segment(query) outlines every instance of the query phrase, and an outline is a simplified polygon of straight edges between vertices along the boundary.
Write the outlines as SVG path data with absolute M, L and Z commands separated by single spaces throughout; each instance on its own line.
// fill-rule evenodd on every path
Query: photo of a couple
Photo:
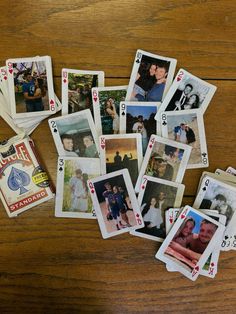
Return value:
M 18 63 L 13 64 L 14 82 L 15 91 L 16 111 L 17 113 L 30 112 L 35 112 L 40 111 L 49 110 L 48 91 L 47 78 L 46 67 L 45 62 L 41 61 L 36 62 Z
M 213 223 L 208 220 L 203 218 L 198 214 L 194 212 L 190 211 L 178 230 L 164 253 L 168 255 L 174 260 L 185 266 L 191 272 L 201 257 L 215 233 L 218 227 Z
M 162 101 L 162 97 L 164 92 L 166 81 L 167 79 L 170 62 L 162 60 L 155 59 L 151 57 L 143 55 L 141 61 L 133 89 L 130 101 L 144 101 L 155 102 Z

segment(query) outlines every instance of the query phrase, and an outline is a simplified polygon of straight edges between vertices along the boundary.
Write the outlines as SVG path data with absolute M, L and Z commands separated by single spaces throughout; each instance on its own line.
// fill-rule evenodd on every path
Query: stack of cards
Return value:
M 0 143 L 0 197 L 3 204 L 9 217 L 14 217 L 22 212 L 50 199 L 54 196 L 50 188 L 48 176 L 39 163 L 39 159 L 35 151 L 34 143 L 30 138 L 25 136 L 25 134 L 20 134 L 10 139 Z
M 6 61 L 6 66 L 0 68 L 0 114 L 2 117 L 17 134 L 24 132 L 28 134 L 32 133 L 35 128 L 39 125 L 42 120 L 62 109 L 58 99 L 54 93 L 52 71 L 51 57 L 47 56 L 42 57 L 22 58 L 10 59 Z

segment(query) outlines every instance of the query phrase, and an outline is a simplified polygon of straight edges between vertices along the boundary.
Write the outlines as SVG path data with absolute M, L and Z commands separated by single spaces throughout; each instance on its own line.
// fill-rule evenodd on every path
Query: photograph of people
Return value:
M 83 174 L 81 169 L 76 169 L 75 174 L 70 180 L 69 183 L 71 191 L 71 204 L 70 211 L 79 211 L 83 212 L 87 211 L 88 205 L 88 193 L 87 182 L 85 182 L 84 177 L 85 174 Z
M 136 223 L 135 217 L 132 209 L 130 206 L 129 196 L 126 187 L 123 175 L 119 175 L 105 180 L 93 183 L 94 185 L 99 203 L 101 210 L 104 222 L 108 233 L 127 228 L 135 225 Z
M 99 157 L 97 149 L 92 136 L 91 135 L 87 135 L 83 137 L 83 141 L 85 148 L 84 152 L 83 157 L 98 158 Z
M 154 64 L 154 62 L 148 63 L 154 59 L 144 56 L 138 72 L 134 87 L 132 94 L 131 101 L 144 101 L 155 102 L 162 101 L 164 91 L 170 63 L 166 61 L 156 60 Z
M 125 86 L 118 86 L 116 87 L 105 87 L 98 91 L 99 99 L 99 109 L 101 118 L 101 122 L 102 134 L 117 134 L 119 133 L 120 121 L 120 115 L 119 108 L 120 102 L 125 100 L 126 95 L 127 91 L 127 87 Z
M 186 84 L 183 90 L 177 89 L 169 103 L 165 110 L 167 111 L 171 111 L 184 109 L 184 105 L 186 104 L 189 99 L 189 95 L 193 89 L 193 86 L 190 84 Z
M 46 67 L 45 62 L 41 61 L 37 62 L 18 63 L 14 64 L 14 83 L 15 89 L 16 111 L 17 113 L 28 112 L 33 112 L 40 111 L 49 110 L 48 94 L 47 89 L 47 82 Z
M 218 226 L 208 220 L 203 218 L 199 215 L 191 211 L 190 211 L 179 229 L 167 248 L 165 253 L 182 263 L 188 267 L 190 271 L 194 268 L 201 256 L 204 252 L 215 233 Z

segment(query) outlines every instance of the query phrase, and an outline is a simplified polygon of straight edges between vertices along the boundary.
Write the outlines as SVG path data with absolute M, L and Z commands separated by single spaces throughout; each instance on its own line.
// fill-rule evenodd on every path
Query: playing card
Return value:
M 194 209 L 186 205 L 158 251 L 155 257 L 160 260 L 171 266 L 188 278 L 195 281 L 200 273 L 209 256 L 213 251 L 217 244 L 217 241 L 222 238 L 225 228 L 222 224 L 213 219 L 201 212 Z M 187 223 L 191 224 L 186 232 L 182 235 L 182 231 L 185 227 Z
M 220 253 L 221 241 L 219 241 L 219 242 L 210 255 L 203 267 L 200 271 L 200 274 L 211 278 L 214 278 L 217 272 L 217 269 L 218 261 Z M 176 221 L 178 216 L 181 211 L 181 209 L 174 208 L 170 208 L 166 213 L 166 230 L 167 234 Z M 226 217 L 223 215 L 218 214 L 217 211 L 213 210 L 202 210 L 200 211 L 217 221 L 218 221 L 225 226 L 226 221 Z M 182 229 L 182 235 L 186 233 L 188 228 L 194 225 L 192 223 L 191 221 L 186 223 L 184 229 L 186 230 Z M 166 267 L 168 271 L 176 271 L 174 268 L 167 264 Z
M 190 109 L 192 110 L 176 111 L 167 111 L 161 113 L 161 120 L 162 136 L 181 143 L 189 145 L 192 147 L 191 153 L 187 167 L 187 169 L 207 167 L 209 166 L 206 141 L 204 124 L 202 112 L 200 109 Z
M 236 241 L 235 243 L 236 235 L 236 230 L 235 226 L 236 222 L 236 211 L 235 213 L 236 205 L 236 187 L 230 185 L 213 178 L 207 175 L 202 181 L 201 186 L 194 202 L 193 207 L 198 209 L 216 209 L 221 214 L 226 216 L 226 228 L 223 241 L 221 246 L 223 250 L 236 249 Z
M 141 182 L 143 175 L 146 175 L 167 180 L 175 182 L 181 183 L 186 169 L 191 151 L 191 147 L 187 145 L 180 143 L 155 135 L 151 135 L 149 142 L 139 174 L 135 189 L 136 192 L 139 192 L 140 188 Z
M 28 209 L 52 198 L 53 194 L 49 186 L 49 180 L 47 174 L 39 164 L 37 158 L 32 149 L 29 138 L 21 134 L 1 143 L 0 146 L 0 197 L 9 217 L 13 217 Z
M 236 169 L 232 167 L 228 167 L 226 170 L 226 172 L 232 175 L 236 176 Z
M 34 117 L 39 116 L 42 114 L 47 114 L 49 115 L 56 112 L 56 108 L 54 95 L 51 59 L 48 55 L 42 57 L 21 58 L 13 59 L 9 59 L 6 61 L 8 77 L 9 95 L 11 110 L 11 114 L 13 118 L 26 117 Z
M 126 95 L 127 91 L 127 86 L 115 86 L 111 87 L 98 87 L 92 89 L 92 97 L 94 114 L 95 124 L 98 134 L 98 135 L 107 134 L 116 134 L 120 133 L 119 129 L 120 123 L 120 102 L 125 100 Z
M 104 71 L 90 71 L 70 69 L 64 68 L 62 71 L 62 115 L 73 113 L 86 109 L 90 109 L 93 116 L 92 95 L 92 91 L 91 93 L 93 87 L 100 87 L 104 86 Z
M 56 202 L 55 207 L 55 216 L 58 217 L 83 218 L 96 218 L 95 211 L 93 210 L 91 198 L 88 189 L 87 184 L 87 180 L 100 176 L 100 162 L 98 158 L 91 158 L 69 157 L 58 157 L 57 176 Z
M 144 226 L 140 210 L 132 184 L 128 169 L 123 169 L 89 180 L 88 181 L 88 187 L 91 194 L 94 210 L 95 210 L 99 225 L 103 238 L 108 238 L 134 229 L 141 228 Z
M 142 146 L 141 135 L 136 133 L 137 134 L 125 134 L 107 135 L 103 135 L 99 137 L 100 152 L 101 168 L 101 173 L 103 174 L 126 168 L 128 169 L 133 185 L 135 185 L 137 180 L 142 161 Z
M 165 96 L 172 82 L 177 61 L 176 59 L 164 57 L 141 50 L 137 50 L 129 83 L 127 92 L 126 101 L 134 101 L 161 102 Z
M 142 137 L 142 142 L 143 154 L 145 154 L 149 140 L 151 135 L 157 133 L 157 122 L 154 118 L 158 110 L 160 103 L 142 102 L 120 102 L 120 134 L 133 133 L 140 133 Z
M 141 211 L 144 222 L 144 228 L 136 230 L 130 233 L 137 236 L 142 237 L 156 241 L 162 242 L 166 236 L 165 223 L 165 211 L 170 207 L 177 207 L 181 206 L 185 185 L 161 179 L 155 178 L 148 176 L 144 176 L 142 179 L 141 188 L 138 197 L 138 202 L 141 208 Z
M 53 137 L 59 156 L 75 157 L 98 158 L 98 141 L 97 134 L 90 110 L 87 109 L 85 110 L 68 115 L 50 119 L 48 120 L 50 129 L 52 133 Z
M 217 88 L 215 86 L 204 81 L 195 76 L 183 69 L 180 69 L 177 74 L 161 106 L 160 111 L 175 111 L 200 108 L 203 113 L 205 112 Z

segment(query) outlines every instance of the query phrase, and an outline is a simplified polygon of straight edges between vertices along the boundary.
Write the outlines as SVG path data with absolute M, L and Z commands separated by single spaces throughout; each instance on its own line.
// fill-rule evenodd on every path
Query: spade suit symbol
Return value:
M 26 186 L 30 184 L 30 177 L 26 172 L 21 170 L 14 167 L 12 167 L 7 183 L 9 188 L 14 191 L 18 191 L 16 190 L 20 189 L 20 195 L 27 192 L 29 191 L 23 186 Z

